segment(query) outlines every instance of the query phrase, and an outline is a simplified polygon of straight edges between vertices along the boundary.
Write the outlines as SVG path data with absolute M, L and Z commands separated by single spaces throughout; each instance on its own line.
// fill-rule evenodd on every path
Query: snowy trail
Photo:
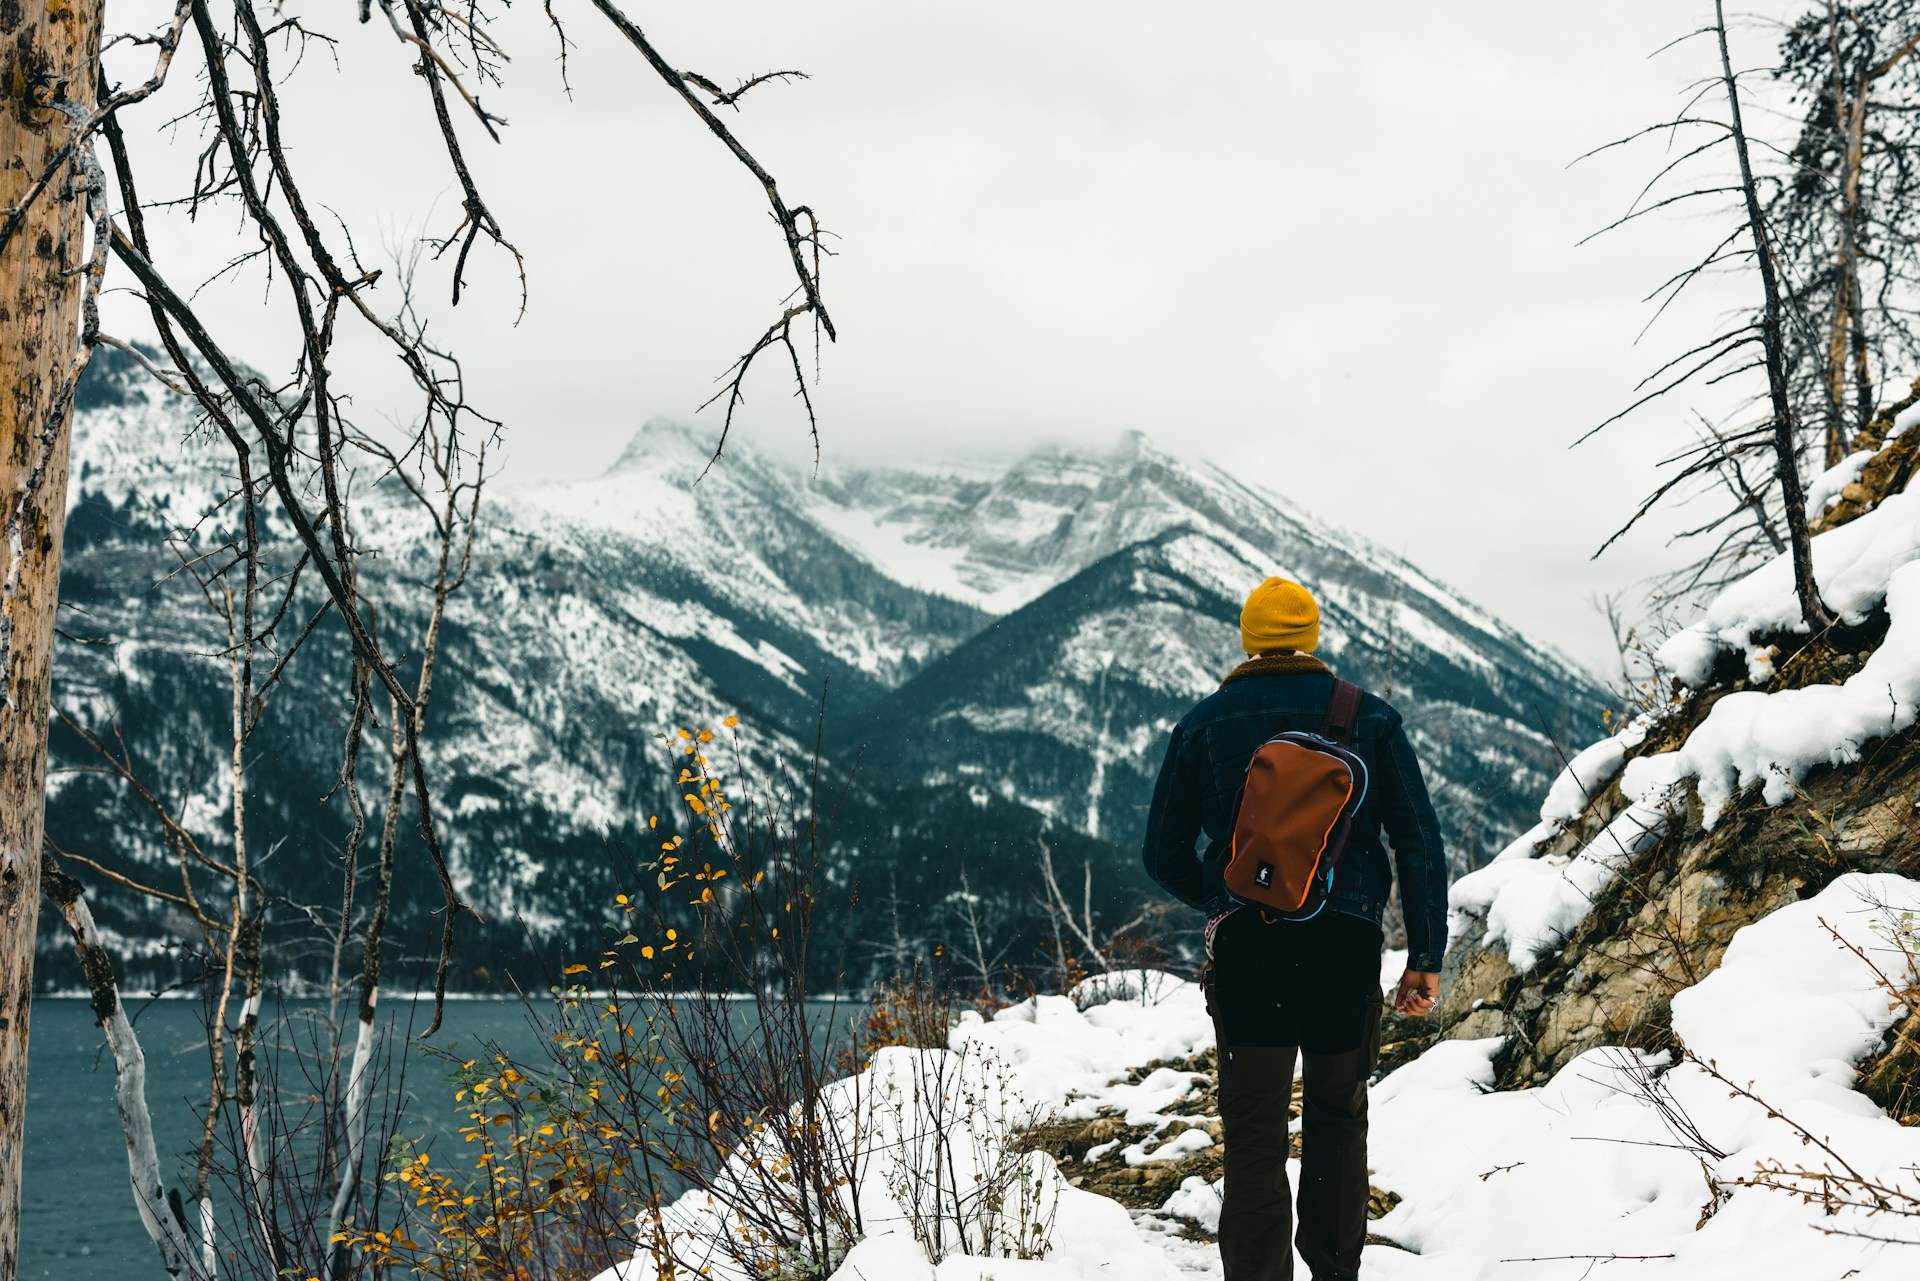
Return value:
M 1633 1281 L 1752 1281 L 1757 1277 L 1909 1281 L 1920 1272 L 1920 1240 L 1910 1247 L 1845 1235 L 1849 1231 L 1920 1238 L 1920 1220 L 1835 1216 L 1755 1178 L 1769 1166 L 1805 1168 L 1807 1144 L 1784 1116 L 1820 1135 L 1861 1174 L 1920 1202 L 1920 1128 L 1903 1128 L 1855 1089 L 1855 1064 L 1878 1045 L 1898 1009 L 1874 975 L 1875 965 L 1903 981 L 1897 932 L 1920 920 L 1920 880 L 1855 873 L 1740 930 L 1717 970 L 1673 999 L 1673 1028 L 1680 1042 L 1723 1075 L 1688 1060 L 1611 1047 L 1583 1053 L 1543 1087 L 1493 1091 L 1499 1039 L 1442 1041 L 1375 1084 L 1370 1094 L 1372 1183 L 1402 1198 L 1370 1231 L 1405 1247 L 1369 1246 L 1363 1259 L 1366 1281 L 1576 1281 L 1602 1262 L 1633 1260 Z M 1035 1105 L 1060 1124 L 1108 1120 L 1128 1128 L 1127 1167 L 1152 1162 L 1154 1151 L 1207 1149 L 1175 1138 L 1200 1131 L 1207 1077 L 1184 1069 L 1214 1037 L 1198 987 L 1161 973 L 1138 971 L 1094 977 L 1066 996 L 1036 996 L 984 1019 L 970 1012 L 952 1032 L 949 1051 L 882 1050 L 859 1080 L 878 1099 L 944 1054 L 963 1067 L 964 1091 L 990 1094 L 1003 1118 Z M 1095 1167 L 1028 1152 L 1055 1212 L 1047 1255 L 1038 1261 L 953 1254 L 932 1265 L 896 1216 L 884 1219 L 885 1171 L 869 1185 L 869 1232 L 835 1273 L 836 1281 L 1175 1281 L 1221 1277 L 1215 1246 L 1186 1234 L 1218 1224 L 1218 1184 L 1190 1175 L 1154 1209 L 1132 1211 L 1068 1181 Z M 691 1231 L 725 1231 L 696 1204 L 668 1211 Z M 618 1271 L 619 1281 L 656 1281 L 645 1258 Z M 1009 1125 L 974 1132 L 990 1146 L 1012 1142 Z M 1705 1141 L 1688 1151 L 1676 1109 Z M 903 1115 L 888 1123 L 906 1133 L 927 1123 Z
M 1369 1246 L 1363 1263 L 1368 1281 L 1573 1281 L 1603 1260 L 1633 1260 L 1634 1281 L 1750 1281 L 1755 1275 L 1907 1281 L 1920 1274 L 1920 1249 L 1831 1234 L 1828 1228 L 1885 1230 L 1885 1220 L 1832 1219 L 1781 1189 L 1744 1184 L 1770 1161 L 1790 1169 L 1807 1165 L 1805 1143 L 1773 1109 L 1829 1139 L 1860 1172 L 1920 1198 L 1920 1129 L 1901 1127 L 1855 1089 L 1854 1064 L 1876 1047 L 1898 1012 L 1872 970 L 1876 964 L 1898 978 L 1903 955 L 1893 936 L 1920 916 L 1920 880 L 1855 873 L 1740 930 L 1718 969 L 1673 1000 L 1673 1027 L 1681 1043 L 1766 1103 L 1735 1096 L 1726 1082 L 1690 1062 L 1615 1047 L 1588 1051 L 1541 1088 L 1492 1092 L 1498 1039 L 1442 1042 L 1375 1084 L 1371 1093 L 1373 1182 L 1403 1199 L 1370 1229 L 1408 1248 Z M 1175 1111 L 1180 1098 L 1149 1104 L 1126 1071 L 1201 1053 L 1213 1040 L 1198 989 L 1165 976 L 1117 975 L 1104 979 L 1115 998 L 1082 1010 L 1067 997 L 1039 998 L 956 1030 L 956 1041 L 976 1038 L 994 1047 L 1023 1089 L 1051 1100 L 1068 1119 L 1120 1113 L 1132 1124 L 1197 1120 Z M 1106 1259 L 1063 1259 L 1060 1277 L 1137 1275 L 1111 1270 L 1146 1249 L 1158 1258 L 1146 1276 L 1219 1278 L 1215 1247 L 1183 1236 L 1186 1219 L 1209 1231 L 1218 1223 L 1217 1188 L 1191 1177 L 1160 1209 L 1131 1211 L 1136 1242 L 1114 1246 Z M 1712 1151 L 1687 1151 L 1643 1086 L 1649 1079 L 1709 1137 Z M 1082 989 L 1079 1005 L 1104 994 Z
M 1182 1221 L 1156 1210 L 1132 1211 L 1133 1221 L 1143 1243 L 1162 1256 L 1170 1276 L 1197 1281 L 1220 1281 L 1223 1275 L 1217 1246 L 1211 1241 L 1196 1240 L 1183 1234 Z M 1364 1250 L 1362 1272 L 1368 1281 L 1422 1281 L 1425 1277 L 1440 1278 L 1447 1274 L 1424 1266 L 1422 1258 L 1409 1252 L 1385 1246 L 1371 1245 Z M 1311 1272 L 1296 1254 L 1294 1271 L 1299 1281 L 1306 1281 Z M 1290 1163 L 1290 1177 L 1297 1180 L 1298 1163 Z

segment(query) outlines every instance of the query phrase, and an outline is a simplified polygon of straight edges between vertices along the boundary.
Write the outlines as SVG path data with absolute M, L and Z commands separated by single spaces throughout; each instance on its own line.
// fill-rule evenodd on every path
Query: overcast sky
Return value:
M 1694 342 L 1707 309 L 1751 301 L 1726 289 L 1633 345 L 1649 313 L 1641 298 L 1712 234 L 1708 224 L 1672 219 L 1577 249 L 1576 240 L 1620 213 L 1661 158 L 1656 149 L 1567 168 L 1579 152 L 1672 112 L 1687 81 L 1711 70 L 1708 46 L 1647 59 L 1706 9 L 1672 0 L 1349 4 L 907 3 L 891 0 L 688 4 L 630 6 L 668 58 L 720 80 L 794 66 L 812 79 L 756 89 L 736 125 L 794 202 L 811 204 L 839 238 L 825 288 L 842 340 L 825 352 L 819 389 L 825 463 L 1020 449 L 1040 440 L 1098 442 L 1137 427 L 1174 453 L 1214 460 L 1404 554 L 1509 619 L 1599 667 L 1612 647 L 1591 600 L 1670 563 L 1657 534 L 1630 539 L 1596 563 L 1588 556 L 1655 480 L 1654 460 L 1686 430 L 1682 402 L 1569 450 L 1663 356 Z M 500 255 L 480 252 L 472 292 L 434 325 L 466 357 L 475 399 L 509 422 L 507 471 L 523 477 L 595 473 L 649 416 L 691 416 L 717 374 L 771 318 L 792 281 L 755 184 L 584 2 L 554 0 L 576 41 L 565 95 L 540 5 L 518 4 L 500 28 L 515 56 L 505 88 L 484 95 L 510 122 L 498 146 L 461 121 L 480 185 L 528 262 L 531 302 L 517 329 L 513 280 Z M 343 38 L 338 66 L 316 50 L 301 70 L 286 122 L 309 188 L 367 235 L 449 228 L 459 203 L 406 54 L 383 27 L 352 28 L 329 3 L 321 25 Z M 285 370 L 292 352 L 278 308 L 262 306 L 258 279 L 203 296 L 263 368 Z M 757 381 L 741 429 L 766 447 L 796 448 L 803 434 L 784 384 L 773 369 Z M 231 214 L 165 230 L 172 252 L 211 266 L 236 251 Z M 388 358 L 364 360 L 361 412 L 404 412 Z M 190 165 L 194 138 L 180 133 L 154 164 Z M 109 307 L 109 323 L 139 328 L 124 296 Z

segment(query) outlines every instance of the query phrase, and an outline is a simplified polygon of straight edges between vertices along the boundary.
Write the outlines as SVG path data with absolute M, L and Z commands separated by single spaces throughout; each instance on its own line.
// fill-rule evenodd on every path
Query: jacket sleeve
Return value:
M 1183 725 L 1174 726 L 1152 798 L 1143 853 L 1144 865 L 1150 877 L 1170 894 L 1188 906 L 1205 910 L 1202 866 L 1194 848 L 1200 831 L 1201 778 Z
M 1439 972 L 1447 944 L 1448 866 L 1438 823 L 1417 758 L 1397 714 L 1393 718 L 1380 759 L 1380 817 L 1393 851 L 1409 943 L 1408 968 L 1424 972 Z

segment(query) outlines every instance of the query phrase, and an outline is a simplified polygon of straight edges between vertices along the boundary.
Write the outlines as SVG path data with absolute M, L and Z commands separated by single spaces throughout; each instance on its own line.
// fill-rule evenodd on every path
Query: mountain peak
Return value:
M 1157 447 L 1146 433 L 1138 429 L 1128 429 L 1104 440 L 1092 442 L 1070 442 L 1054 441 L 1041 444 L 1028 451 L 1022 461 L 1056 465 L 1062 463 L 1079 463 L 1104 469 L 1128 466 L 1144 460 L 1167 459 L 1168 455 Z
M 702 426 L 661 416 L 647 419 L 633 435 L 608 469 L 607 474 L 636 471 L 660 471 L 679 468 L 693 462 L 703 469 L 712 458 L 719 434 Z M 729 442 L 729 453 L 739 447 Z

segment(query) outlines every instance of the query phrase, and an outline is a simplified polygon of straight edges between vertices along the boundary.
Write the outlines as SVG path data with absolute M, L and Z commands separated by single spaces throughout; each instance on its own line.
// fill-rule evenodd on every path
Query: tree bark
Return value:
M 75 190 L 80 171 L 69 165 L 29 206 L 0 258 L 0 793 L 0 1281 L 17 1276 L 21 1153 L 24 1136 L 28 1035 L 38 908 L 51 665 L 67 481 L 68 425 L 86 261 L 84 191 Z M 91 110 L 99 72 L 100 0 L 20 0 L 0 4 L 0 213 L 10 216 L 53 161 L 69 133 L 69 118 L 56 103 Z
M 1870 84 L 1865 66 L 1857 79 L 1850 83 L 1843 62 L 1838 34 L 1838 6 L 1829 3 L 1830 50 L 1833 61 L 1834 126 L 1843 144 L 1840 183 L 1840 237 L 1834 264 L 1834 299 L 1829 325 L 1826 377 L 1828 410 L 1824 462 L 1829 469 L 1845 459 L 1852 433 L 1846 418 L 1849 395 L 1849 362 L 1855 357 L 1853 337 L 1861 331 L 1854 313 L 1862 305 L 1857 257 L 1866 114 Z

